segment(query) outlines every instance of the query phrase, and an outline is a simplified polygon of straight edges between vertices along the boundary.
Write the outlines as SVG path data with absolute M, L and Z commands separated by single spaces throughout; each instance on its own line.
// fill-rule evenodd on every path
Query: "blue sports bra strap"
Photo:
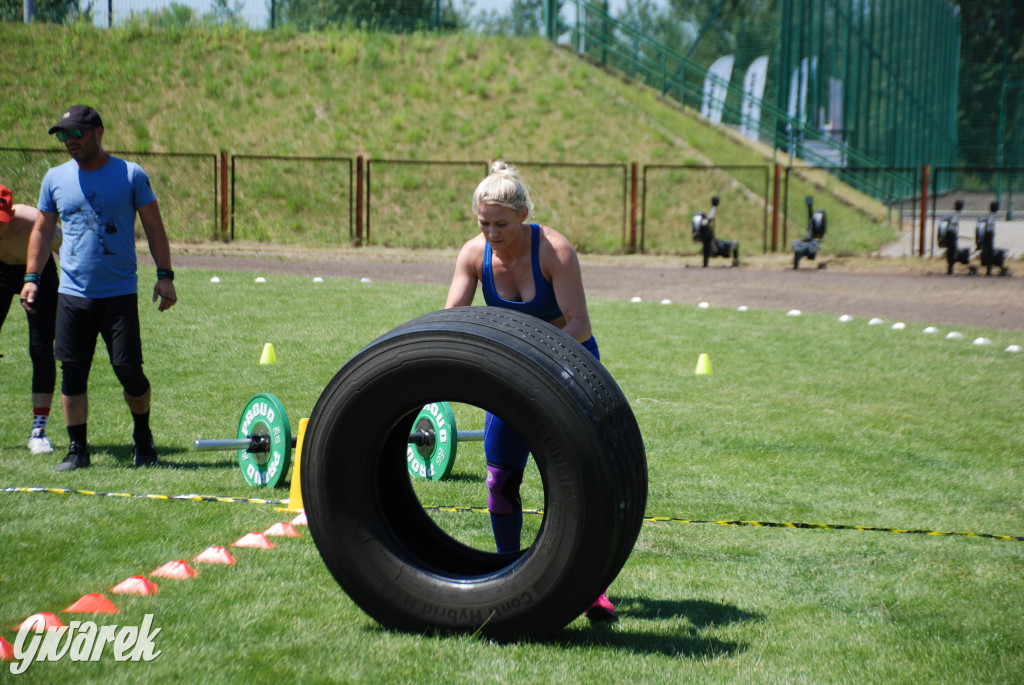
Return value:
M 539 251 L 540 241 L 540 228 L 539 224 L 530 224 L 532 241 L 531 248 L 531 264 L 535 287 L 538 293 L 543 288 L 551 289 L 550 283 L 544 278 L 541 267 Z

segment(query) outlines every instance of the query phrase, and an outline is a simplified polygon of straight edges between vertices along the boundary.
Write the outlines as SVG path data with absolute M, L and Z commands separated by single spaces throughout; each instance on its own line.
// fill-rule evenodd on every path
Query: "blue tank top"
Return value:
M 532 272 L 535 288 L 535 298 L 529 302 L 506 300 L 500 297 L 494 288 L 493 275 L 491 268 L 492 251 L 489 242 L 485 246 L 482 268 L 482 290 L 487 305 L 510 309 L 534 316 L 548 322 L 561 318 L 563 314 L 557 303 L 552 284 L 542 276 L 539 258 L 539 244 L 540 228 L 538 224 L 531 224 L 531 256 Z

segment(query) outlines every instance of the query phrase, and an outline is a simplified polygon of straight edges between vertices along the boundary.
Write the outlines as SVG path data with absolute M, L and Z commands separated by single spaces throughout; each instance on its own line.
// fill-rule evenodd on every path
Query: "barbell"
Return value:
M 291 426 L 283 405 L 277 397 L 269 393 L 259 393 L 249 400 L 242 411 L 238 424 L 237 439 L 197 439 L 193 444 L 194 451 L 237 451 L 239 464 L 244 479 L 249 485 L 257 487 L 281 487 L 290 467 L 292 450 L 296 447 L 297 437 L 292 435 Z M 483 441 L 484 431 L 458 431 L 452 409 L 448 402 L 434 402 L 424 406 L 416 417 L 409 438 L 407 452 L 408 472 L 413 477 L 424 480 L 441 480 L 449 475 L 453 467 L 459 442 Z

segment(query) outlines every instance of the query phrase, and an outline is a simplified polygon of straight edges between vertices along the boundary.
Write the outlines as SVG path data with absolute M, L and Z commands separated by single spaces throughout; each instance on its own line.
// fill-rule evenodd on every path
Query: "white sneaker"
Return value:
M 43 454 L 55 451 L 51 442 L 45 435 L 42 429 L 37 428 L 32 430 L 28 442 L 28 447 L 32 454 Z

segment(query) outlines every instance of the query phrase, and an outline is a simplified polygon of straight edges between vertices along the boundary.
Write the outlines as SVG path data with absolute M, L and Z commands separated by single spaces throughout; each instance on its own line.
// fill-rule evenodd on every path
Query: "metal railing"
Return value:
M 747 254 L 787 249 L 790 225 L 800 226 L 799 208 L 806 194 L 820 194 L 819 203 L 839 203 L 851 223 L 880 225 L 869 233 L 883 236 L 891 225 L 921 227 L 922 197 L 930 205 L 931 232 L 944 204 L 959 193 L 979 200 L 978 214 L 986 211 L 990 200 L 1001 202 L 1001 214 L 1010 220 L 1024 190 L 1024 168 L 937 167 L 928 175 L 915 168 L 862 169 L 807 165 L 788 166 L 748 165 L 647 164 L 525 161 L 509 161 L 521 170 L 538 203 L 535 220 L 564 231 L 581 253 L 613 254 L 624 253 L 692 254 L 697 248 L 688 232 L 693 213 L 706 209 L 711 196 L 720 196 L 719 231 L 722 238 L 743 240 Z M 118 157 L 143 163 L 158 197 L 169 236 L 175 241 L 246 240 L 267 244 L 370 245 L 422 248 L 458 247 L 478 230 L 470 208 L 473 190 L 489 169 L 487 160 L 366 159 L 359 156 L 328 157 L 116 151 Z M 34 205 L 45 170 L 68 160 L 63 149 L 0 148 L 0 179 L 14 191 L 15 201 Z M 851 173 L 885 203 L 874 214 L 855 212 L 849 199 L 825 200 L 835 194 L 857 193 L 852 186 L 836 186 L 833 177 Z M 829 249 L 846 250 L 840 230 L 831 232 Z

